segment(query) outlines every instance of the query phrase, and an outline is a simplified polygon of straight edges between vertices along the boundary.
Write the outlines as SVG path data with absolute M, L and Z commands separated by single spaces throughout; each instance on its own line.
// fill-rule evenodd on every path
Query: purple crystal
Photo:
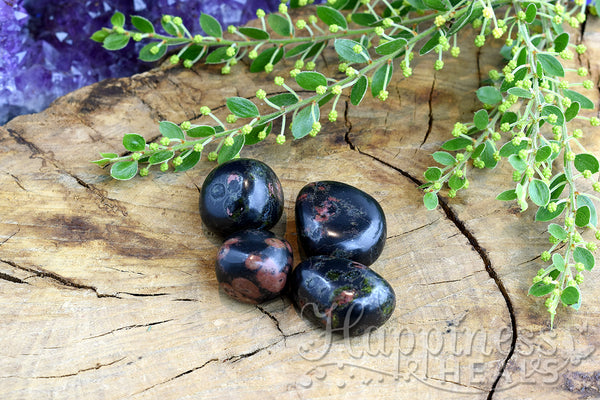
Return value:
M 148 1 L 144 0 L 88 0 L 84 1 L 66 0 L 58 2 L 27 0 L 14 0 L 10 2 L 0 0 L 0 125 L 17 115 L 40 111 L 56 98 L 81 87 L 107 78 L 128 76 L 149 69 L 154 65 L 139 61 L 134 46 L 142 47 L 145 43 L 130 43 L 126 49 L 116 52 L 105 51 L 101 45 L 90 40 L 91 34 L 105 26 L 110 26 L 110 17 L 118 10 L 127 16 L 138 15 L 148 18 L 159 28 L 162 14 L 181 16 L 184 22 L 192 32 L 200 32 L 199 17 L 201 13 L 211 14 L 225 26 L 242 24 L 255 17 L 255 9 L 262 8 L 267 12 L 276 10 L 280 0 L 225 0 L 221 1 L 171 0 Z

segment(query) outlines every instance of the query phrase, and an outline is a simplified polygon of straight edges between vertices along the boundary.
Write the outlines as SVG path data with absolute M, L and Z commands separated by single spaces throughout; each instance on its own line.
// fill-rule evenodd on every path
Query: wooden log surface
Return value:
M 147 177 L 124 182 L 112 180 L 107 171 L 89 163 L 99 152 L 120 149 L 123 133 L 138 132 L 149 141 L 158 138 L 158 120 L 203 122 L 197 109 L 205 104 L 225 116 L 224 99 L 233 95 L 253 99 L 258 87 L 274 94 L 273 75 L 250 74 L 242 65 L 227 76 L 221 76 L 217 68 L 162 67 L 128 78 L 106 80 L 66 95 L 39 114 L 17 117 L 0 130 L 0 399 L 50 398 L 223 399 L 415 398 L 430 399 L 564 399 L 600 397 L 600 285 L 591 272 L 583 285 L 584 304 L 579 312 L 561 308 L 552 331 L 542 301 L 526 296 L 531 278 L 543 264 L 538 255 L 548 247 L 546 224 L 533 222 L 534 211 L 520 213 L 517 204 L 494 201 L 496 194 L 510 187 L 510 168 L 503 164 L 493 171 L 469 171 L 471 187 L 432 212 L 424 208 L 418 182 L 456 120 L 469 120 L 478 106 L 474 92 L 489 70 L 501 66 L 496 47 L 477 52 L 469 35 L 463 39 L 461 60 L 447 60 L 444 70 L 433 73 L 431 57 L 416 58 L 413 78 L 392 80 L 386 104 L 368 97 L 358 108 L 340 101 L 338 123 L 325 123 L 319 136 L 277 145 L 272 134 L 264 143 L 243 149 L 243 156 L 260 159 L 272 167 L 282 181 L 286 200 L 284 216 L 273 231 L 291 242 L 298 262 L 293 206 L 297 192 L 309 181 L 332 179 L 349 183 L 373 195 L 382 204 L 389 225 L 385 251 L 372 267 L 389 281 L 397 293 L 397 308 L 386 325 L 372 334 L 350 339 L 330 336 L 301 318 L 285 296 L 257 306 L 237 303 L 219 291 L 213 269 L 220 240 L 203 228 L 198 212 L 198 189 L 214 164 L 207 161 L 182 174 L 153 172 Z M 600 73 L 600 23 L 593 18 L 579 38 L 590 50 L 573 63 L 588 67 L 596 84 Z M 600 155 L 599 128 L 586 128 L 585 146 Z M 334 74 L 335 54 L 330 48 L 318 65 Z M 599 104 L 598 90 L 585 93 Z

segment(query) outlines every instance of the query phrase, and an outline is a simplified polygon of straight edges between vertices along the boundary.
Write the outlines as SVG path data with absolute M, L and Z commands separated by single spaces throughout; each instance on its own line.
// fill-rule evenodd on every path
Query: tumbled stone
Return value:
M 387 281 L 373 270 L 357 262 L 341 258 L 322 256 L 316 256 L 307 259 L 298 265 L 290 275 L 289 280 L 290 295 L 301 315 L 332 332 L 341 333 L 345 335 L 359 335 L 381 326 L 389 319 L 395 308 L 396 297 L 393 289 Z
M 291 246 L 286 240 L 277 238 L 272 232 L 260 230 L 247 230 L 232 235 L 225 241 L 219 250 L 215 268 L 216 276 L 221 288 L 230 296 L 242 302 L 257 304 L 276 297 L 282 292 L 286 284 L 288 274 L 293 265 L 293 258 Z
M 378 202 L 371 196 L 363 191 L 344 183 L 332 181 L 320 181 L 311 183 L 302 188 L 296 199 L 295 214 L 299 246 L 302 252 L 308 257 L 316 255 L 326 255 L 351 259 L 365 265 L 370 265 L 381 255 L 386 239 L 386 222 L 384 213 Z
M 213 169 L 206 178 L 201 188 L 199 208 L 202 220 L 209 230 L 223 236 L 227 236 L 235 232 L 250 229 L 269 229 L 277 223 L 283 213 L 284 197 L 280 181 L 272 169 L 260 161 L 251 159 L 237 159 L 222 164 Z

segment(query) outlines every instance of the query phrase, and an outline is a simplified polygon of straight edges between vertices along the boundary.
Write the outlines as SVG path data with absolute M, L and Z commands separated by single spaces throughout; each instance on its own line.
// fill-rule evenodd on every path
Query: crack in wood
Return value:
M 9 260 L 1 259 L 0 258 L 0 262 L 7 264 L 16 269 L 23 270 L 34 274 L 34 276 L 40 278 L 45 279 L 49 279 L 63 286 L 69 287 L 77 289 L 89 290 L 93 291 L 98 298 L 103 298 L 107 297 L 114 298 L 121 298 L 115 295 L 99 293 L 97 288 L 88 285 L 80 284 L 52 272 L 47 271 L 40 269 L 35 269 L 22 266 L 16 263 Z
M 160 321 L 144 324 L 135 324 L 122 327 L 114 329 L 110 331 L 97 335 L 84 338 L 81 340 L 88 340 L 93 339 L 111 334 L 115 332 L 137 328 L 142 328 L 151 327 L 157 325 L 163 324 L 175 320 L 173 319 L 168 319 L 166 320 Z
M 194 372 L 203 368 L 210 363 L 220 361 L 216 358 L 212 358 L 205 362 L 201 365 L 190 369 L 183 372 L 173 377 L 161 382 L 155 384 L 140 391 L 133 393 L 132 396 L 140 394 L 148 391 L 158 386 L 163 385 L 176 379 Z
M 282 336 L 284 341 L 284 345 L 288 344 L 287 343 L 286 340 L 286 336 L 280 327 L 280 324 L 277 318 L 269 312 L 259 305 L 256 305 L 256 308 L 262 313 L 269 317 L 274 323 L 276 328 L 280 333 Z
M 491 400 L 496 390 L 498 384 L 503 375 L 508 363 L 511 359 L 515 351 L 518 333 L 515 313 L 512 301 L 502 281 L 497 274 L 485 249 L 479 243 L 471 231 L 468 230 L 465 225 L 447 203 L 445 199 L 438 194 L 439 204 L 446 216 L 467 239 L 475 252 L 479 255 L 482 260 L 486 270 L 495 283 L 505 301 L 511 323 L 511 327 L 512 333 L 510 349 L 500 368 L 497 376 L 492 384 L 488 393 L 487 400 Z M 370 154 L 364 152 L 351 143 L 349 136 L 349 131 L 345 136 L 347 142 L 350 148 L 357 151 L 362 154 L 398 172 L 410 180 L 418 187 L 424 183 L 407 172 L 393 165 Z M 347 111 L 344 116 L 347 120 Z
M 121 358 L 116 360 L 105 364 L 97 363 L 95 366 L 78 370 L 77 372 L 66 374 L 61 375 L 43 376 L 35 376 L 31 378 L 35 379 L 54 379 L 75 376 L 83 372 L 95 370 L 108 366 L 115 364 L 127 358 L 128 357 L 123 357 Z M 25 378 L 28 379 L 32 379 L 30 378 Z
M 434 73 L 432 84 L 428 98 L 428 105 L 429 109 L 428 118 L 428 127 L 422 142 L 419 147 L 420 148 L 424 145 L 432 131 L 433 123 L 433 109 L 432 104 L 433 96 L 437 79 L 436 80 L 437 75 L 438 74 Z
M 19 284 L 29 284 L 29 283 L 25 281 L 11 275 L 0 272 L 0 279 Z

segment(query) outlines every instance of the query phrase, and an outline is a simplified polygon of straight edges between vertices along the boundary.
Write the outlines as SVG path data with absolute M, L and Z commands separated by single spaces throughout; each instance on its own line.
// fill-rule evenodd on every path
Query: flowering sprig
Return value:
M 517 201 L 523 211 L 532 203 L 538 207 L 537 221 L 550 221 L 565 215 L 563 224 L 550 223 L 549 229 L 552 246 L 540 256 L 544 262 L 552 260 L 551 265 L 538 271 L 529 292 L 533 296 L 547 296 L 546 306 L 553 320 L 559 304 L 580 308 L 582 272 L 593 268 L 595 243 L 584 241 L 578 229 L 588 227 L 596 230 L 597 214 L 593 201 L 596 197 L 576 189 L 576 180 L 593 178 L 600 168 L 597 158 L 585 150 L 579 140 L 584 131 L 567 127 L 570 121 L 586 119 L 579 114 L 580 109 L 593 109 L 595 104 L 573 87 L 593 88 L 584 67 L 576 71 L 583 83 L 567 83 L 562 62 L 586 51 L 583 45 L 570 43 L 570 35 L 561 28 L 565 23 L 575 28 L 585 21 L 586 3 L 582 0 L 573 2 L 537 0 L 525 3 L 507 0 L 410 0 L 390 3 L 386 0 L 329 0 L 326 5 L 316 6 L 316 14 L 294 22 L 288 12 L 288 4 L 282 2 L 277 13 L 256 12 L 260 28 L 229 26 L 226 30 L 211 16 L 202 13 L 199 21 L 204 35 L 190 33 L 179 17 L 163 16 L 161 23 L 165 34 L 159 34 L 148 20 L 133 15 L 131 21 L 136 30 L 125 30 L 125 16 L 117 12 L 111 20 L 113 26 L 96 32 L 92 37 L 110 50 L 122 49 L 131 39 L 150 41 L 140 51 L 140 60 L 156 61 L 170 52 L 169 62 L 189 68 L 199 62 L 222 65 L 221 73 L 226 74 L 243 58 L 251 59 L 250 72 L 272 73 L 283 58 L 296 59 L 288 78 L 278 75 L 272 81 L 284 91 L 274 95 L 261 88 L 256 91 L 257 102 L 235 96 L 225 100 L 230 113 L 223 121 L 204 106 L 199 108 L 204 124 L 159 122 L 161 137 L 151 144 L 135 132 L 125 135 L 122 142 L 128 154 L 104 153 L 96 163 L 102 166 L 112 163 L 111 176 L 123 180 L 148 175 L 150 167 L 157 166 L 162 170 L 184 171 L 196 165 L 205 151 L 209 160 L 221 163 L 239 156 L 242 147 L 263 141 L 273 131 L 273 121 L 281 119 L 281 131 L 276 133 L 276 142 L 283 145 L 290 134 L 295 139 L 319 135 L 323 110 L 328 107 L 327 120 L 337 121 L 337 104 L 344 91 L 355 106 L 360 104 L 369 88 L 373 97 L 386 102 L 388 87 L 398 64 L 404 78 L 412 75 L 411 63 L 415 54 L 437 53 L 434 70 L 444 69 L 444 56 L 460 57 L 457 36 L 467 24 L 476 29 L 475 45 L 480 48 L 489 40 L 504 40 L 503 54 L 507 61 L 502 71 L 489 71 L 492 85 L 481 87 L 476 94 L 484 106 L 475 113 L 472 123 L 455 123 L 452 136 L 433 157 L 442 167 L 430 167 L 425 171 L 424 202 L 428 209 L 437 208 L 440 191 L 447 186 L 449 198 L 469 186 L 467 166 L 472 163 L 475 168 L 494 168 L 504 157 L 512 165 L 515 188 L 498 194 L 498 200 Z M 330 41 L 340 59 L 338 70 L 344 74 L 342 78 L 329 78 L 315 70 L 317 59 Z M 307 0 L 292 0 L 289 7 L 306 5 Z M 600 125 L 597 117 L 587 119 L 592 127 Z M 257 103 L 265 104 L 270 110 L 262 112 Z M 594 183 L 593 189 L 600 192 L 600 183 Z M 294 87 L 303 89 L 302 98 Z

